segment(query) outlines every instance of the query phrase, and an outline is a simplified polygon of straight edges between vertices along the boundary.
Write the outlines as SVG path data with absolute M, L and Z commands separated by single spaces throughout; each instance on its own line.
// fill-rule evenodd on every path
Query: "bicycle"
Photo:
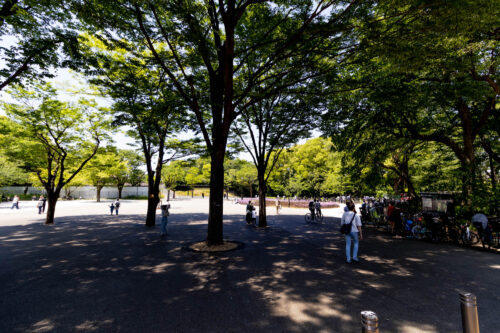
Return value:
M 309 213 L 305 214 L 305 222 L 308 223 L 312 222 L 317 223 L 321 223 L 323 220 L 323 216 L 321 212 L 316 212 L 315 216 L 314 214 L 314 220 L 313 218 L 311 214 L 312 213 Z
M 430 230 L 427 229 L 422 220 L 423 220 L 421 214 L 416 214 L 414 217 L 414 226 L 412 227 L 411 232 L 414 238 L 420 240 L 426 239 L 430 239 L 431 238 L 431 234 Z

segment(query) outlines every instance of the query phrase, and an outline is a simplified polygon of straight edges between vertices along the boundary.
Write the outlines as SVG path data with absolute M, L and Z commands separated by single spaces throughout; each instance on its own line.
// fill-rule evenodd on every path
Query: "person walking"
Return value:
M 37 201 L 38 214 L 42 214 L 44 211 L 46 200 L 42 194 L 39 198 L 38 203 Z
M 119 198 L 117 198 L 114 204 L 115 208 L 115 214 L 118 215 L 118 212 L 121 204 L 119 200 Z
M 113 215 L 113 212 L 115 208 L 114 203 L 112 202 L 109 207 L 110 209 L 110 215 Z
M 15 206 L 17 208 L 15 209 L 19 209 L 19 201 L 20 199 L 18 195 L 15 195 L 13 198 L 13 202 L 11 208 L 12 210 Z
M 276 200 L 276 215 L 279 215 L 279 213 L 281 209 L 281 203 L 278 197 Z
M 341 225 L 346 224 L 351 224 L 351 232 L 345 235 L 346 243 L 346 262 L 350 263 L 353 261 L 358 264 L 360 261 L 358 257 L 359 240 L 362 240 L 362 225 L 360 217 L 356 215 L 355 206 L 353 202 L 349 201 L 347 203 L 348 211 L 344 212 L 344 213 L 341 219 Z M 351 243 L 353 244 L 352 258 L 351 255 Z

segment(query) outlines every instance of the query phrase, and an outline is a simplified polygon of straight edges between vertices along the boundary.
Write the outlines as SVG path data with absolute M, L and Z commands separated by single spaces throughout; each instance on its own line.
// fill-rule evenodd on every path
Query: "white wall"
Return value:
M 92 186 L 84 186 L 82 187 L 70 187 L 71 191 L 70 195 L 74 198 L 92 199 L 96 199 L 96 187 Z M 148 186 L 140 186 L 138 187 L 124 187 L 122 193 L 122 198 L 127 198 L 127 196 L 148 196 Z M 23 194 L 25 187 L 21 186 L 12 186 L 8 187 L 0 187 L 0 193 L 4 193 L 4 195 Z M 103 187 L 101 191 L 101 199 L 110 198 L 118 198 L 118 191 L 117 187 Z M 28 194 L 35 195 L 39 195 L 44 194 L 45 191 L 43 189 L 32 187 L 28 187 Z M 67 195 L 63 188 L 61 193 L 61 197 Z

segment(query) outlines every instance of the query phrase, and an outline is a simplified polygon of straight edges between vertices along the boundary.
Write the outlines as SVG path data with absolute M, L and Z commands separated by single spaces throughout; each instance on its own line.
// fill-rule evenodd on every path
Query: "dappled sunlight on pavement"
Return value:
M 500 303 L 499 295 L 490 289 L 500 284 L 498 255 L 446 245 L 393 239 L 382 233 L 368 228 L 360 245 L 361 265 L 349 265 L 344 262 L 344 238 L 338 231 L 339 218 L 334 211 L 326 212 L 323 224 L 305 224 L 302 210 L 284 209 L 281 215 L 269 217 L 269 228 L 263 229 L 247 226 L 244 220 L 244 207 L 226 202 L 224 238 L 243 242 L 245 247 L 235 251 L 211 254 L 186 251 L 186 245 L 205 239 L 207 212 L 199 209 L 208 201 L 172 201 L 173 208 L 167 227 L 168 237 L 160 238 L 159 227 L 144 228 L 145 215 L 138 212 L 143 203 L 128 202 L 129 212 L 117 217 L 106 214 L 89 214 L 88 207 L 97 207 L 87 202 L 61 212 L 54 226 L 45 226 L 43 222 L 26 224 L 21 221 L 16 225 L 0 226 L 0 278 L 2 305 L 0 332 L 109 332 L 158 332 L 166 330 L 176 332 L 351 332 L 360 330 L 360 310 L 374 310 L 379 316 L 381 332 L 439 332 L 460 331 L 461 321 L 458 300 L 458 290 L 469 290 L 478 296 L 480 325 L 484 332 L 493 332 L 497 326 L 496 306 Z

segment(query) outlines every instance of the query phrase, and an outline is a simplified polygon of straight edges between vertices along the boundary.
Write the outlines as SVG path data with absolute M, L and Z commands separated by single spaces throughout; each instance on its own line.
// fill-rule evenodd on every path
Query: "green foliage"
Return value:
M 2 47 L 0 47 L 0 90 L 11 84 L 20 83 L 25 81 L 36 82 L 44 78 L 54 76 L 54 70 L 60 67 L 76 68 L 80 65 L 81 55 L 79 51 L 77 37 L 79 32 L 75 29 L 72 14 L 65 6 L 63 0 L 5 0 L 0 5 L 0 37 L 2 41 Z
M 88 164 L 83 173 L 87 183 L 97 187 L 101 187 L 112 184 L 115 180 L 114 177 L 119 177 L 124 175 L 127 171 L 127 166 L 126 162 L 121 160 L 116 151 L 113 147 L 103 147 L 105 148 L 100 148 L 95 156 Z
M 499 42 L 496 28 L 499 24 L 498 1 L 438 1 L 431 3 L 409 0 L 405 1 L 380 1 L 373 9 L 379 20 L 363 22 L 358 28 L 360 43 L 364 46 L 357 55 L 358 59 L 340 73 L 340 83 L 348 93 L 335 95 L 331 101 L 329 113 L 324 118 L 323 129 L 341 150 L 352 152 L 353 159 L 374 171 L 383 168 L 373 175 L 383 176 L 386 183 L 394 182 L 392 191 L 396 192 L 397 178 L 404 178 L 408 188 L 412 185 L 418 189 L 439 189 L 456 190 L 459 183 L 466 205 L 483 207 L 481 200 L 494 190 L 484 182 L 485 166 L 478 160 L 482 150 L 497 144 L 499 136 L 490 124 L 498 124 L 498 58 Z M 489 155 L 498 158 L 498 150 L 491 149 Z
M 29 184 L 29 176 L 27 172 L 21 168 L 19 163 L 9 161 L 6 156 L 0 154 L 0 186 L 20 185 Z
M 105 138 L 106 123 L 102 116 L 98 116 L 98 111 L 102 112 L 95 102 L 81 99 L 75 104 L 66 103 L 59 100 L 56 91 L 49 85 L 38 85 L 32 91 L 19 87 L 12 91 L 12 95 L 19 103 L 3 103 L 2 106 L 13 122 L 3 127 L 2 146 L 5 154 L 13 160 L 18 162 L 24 170 L 35 173 L 43 186 L 47 189 L 59 190 L 73 179 L 94 155 L 101 139 Z

